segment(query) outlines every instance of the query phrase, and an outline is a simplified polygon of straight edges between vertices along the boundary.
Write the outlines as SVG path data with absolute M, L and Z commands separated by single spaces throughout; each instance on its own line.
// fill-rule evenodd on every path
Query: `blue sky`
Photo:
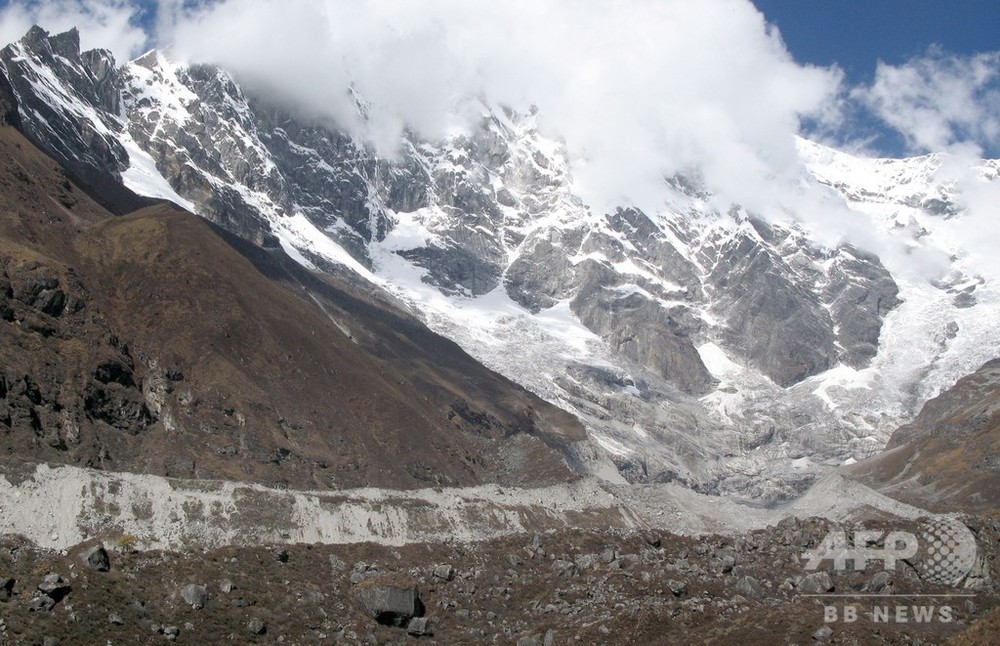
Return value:
M 789 50 L 799 62 L 826 66 L 837 63 L 844 71 L 851 83 L 870 83 L 873 79 L 877 61 L 898 65 L 923 54 L 934 44 L 954 54 L 972 54 L 1000 49 L 1000 0 L 753 0 L 756 6 L 770 22 L 778 27 Z
M 933 0 L 754 0 L 754 4 L 779 31 L 787 48 L 798 62 L 823 66 L 835 65 L 841 69 L 849 86 L 871 86 L 875 81 L 879 62 L 894 66 L 903 66 L 930 53 L 937 58 L 966 57 L 1000 50 L 1000 0 L 957 0 L 950 2 Z M 891 156 L 901 156 L 911 151 L 906 137 L 872 112 L 855 105 L 846 105 L 847 123 L 831 135 L 841 145 L 849 140 L 866 140 L 874 152 Z M 978 142 L 986 157 L 1000 157 L 1000 143 L 985 139 Z M 1000 113 L 1000 101 L 993 105 L 993 113 Z

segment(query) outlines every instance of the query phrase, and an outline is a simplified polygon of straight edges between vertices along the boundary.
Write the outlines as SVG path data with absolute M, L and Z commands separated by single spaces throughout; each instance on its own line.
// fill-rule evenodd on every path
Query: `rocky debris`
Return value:
M 719 572 L 725 574 L 732 572 L 733 568 L 735 567 L 736 561 L 735 555 L 732 551 L 728 550 L 719 552 L 716 556 L 716 566 Z
M 246 627 L 248 632 L 252 635 L 264 635 L 267 631 L 267 624 L 261 619 L 255 617 L 248 621 Z
M 200 609 L 204 607 L 208 599 L 208 590 L 204 585 L 194 584 L 188 584 L 181 589 L 181 596 L 185 603 L 189 604 L 195 609 Z
M 784 634 L 790 643 L 811 643 L 814 630 L 823 625 L 822 603 L 804 601 L 792 584 L 804 575 L 801 553 L 816 546 L 831 524 L 809 519 L 733 537 L 681 537 L 662 532 L 659 548 L 648 544 L 642 532 L 567 530 L 541 533 L 538 537 L 510 536 L 479 543 L 310 545 L 288 545 L 288 565 L 273 559 L 273 547 L 229 547 L 176 555 L 150 551 L 117 557 L 113 587 L 108 576 L 80 566 L 74 572 L 72 606 L 51 614 L 28 611 L 28 601 L 3 606 L 5 619 L 19 624 L 25 643 L 36 643 L 59 620 L 67 638 L 87 630 L 87 642 L 145 642 L 155 634 L 171 639 L 161 626 L 181 626 L 178 638 L 210 643 L 256 640 L 257 618 L 264 622 L 267 638 L 286 643 L 391 643 L 418 638 L 453 643 L 636 643 L 759 643 Z M 244 603 L 217 603 L 207 615 L 160 593 L 149 582 L 194 574 L 216 585 L 230 577 L 245 594 Z M 0 542 L 0 564 L 5 574 L 22 580 L 34 571 L 56 570 L 60 564 L 79 565 L 79 557 Z M 955 622 L 921 626 L 921 640 L 942 642 L 1000 606 L 1000 586 L 988 586 L 977 592 L 975 605 L 955 605 Z M 900 644 L 913 625 L 876 624 L 861 612 L 854 624 L 831 624 L 835 632 L 828 642 Z M 332 578 L 327 567 L 331 554 L 346 563 L 362 563 L 378 572 L 367 581 L 351 585 L 347 570 Z M 850 571 L 825 573 L 838 589 L 861 592 L 879 573 Z M 1000 523 L 990 520 L 975 525 L 989 563 L 1000 548 Z M 898 573 L 892 584 L 898 595 L 953 591 Z M 727 575 L 718 570 L 718 556 L 731 550 L 740 560 Z M 578 564 L 576 576 L 559 576 L 551 567 L 554 560 Z M 911 531 L 919 524 L 896 521 L 865 528 Z M 443 562 L 454 567 L 454 577 L 448 583 L 432 574 Z M 378 604 L 366 604 L 361 591 L 370 586 Z M 525 556 L 515 570 L 504 557 L 515 553 Z M 109 613 L 121 616 L 123 625 L 110 624 Z M 416 598 L 434 612 L 414 608 Z M 140 605 L 118 599 L 141 599 L 153 595 Z M 604 552 L 614 553 L 614 559 L 605 563 Z
M 47 595 L 43 594 L 36 594 L 28 603 L 28 610 L 33 612 L 42 611 L 51 611 L 56 604 L 56 601 Z
M 433 577 L 445 581 L 452 581 L 455 576 L 455 569 L 449 564 L 443 564 L 435 567 L 432 573 Z
M 434 633 L 431 624 L 430 618 L 426 617 L 413 617 L 407 625 L 407 633 L 412 636 L 416 637 L 433 636 Z
M 818 629 L 812 634 L 812 638 L 817 641 L 825 641 L 831 637 L 833 633 L 833 629 L 829 626 L 823 626 Z
M 891 592 L 893 584 L 893 574 L 887 571 L 883 571 L 875 574 L 863 588 L 864 591 L 870 593 L 886 593 Z
M 803 577 L 796 586 L 799 592 L 803 594 L 821 594 L 831 592 L 836 588 L 829 574 L 825 572 L 814 572 Z
M 57 573 L 49 573 L 43 579 L 41 583 L 37 586 L 37 590 L 53 600 L 56 604 L 68 595 L 72 589 L 70 585 Z
M 363 562 L 359 562 L 355 564 L 350 577 L 351 584 L 358 584 L 365 580 L 378 575 L 378 565 Z
M 109 623 L 120 626 L 124 625 L 125 621 L 121 615 L 117 613 L 111 613 L 108 618 Z
M 97 545 L 86 551 L 83 556 L 83 560 L 89 568 L 97 572 L 108 572 L 110 569 L 110 559 L 108 553 L 103 545 Z
M 573 576 L 577 574 L 578 570 L 576 564 L 572 561 L 560 559 L 554 559 L 551 564 L 551 568 L 554 573 L 559 576 Z
M 399 626 L 406 626 L 411 618 L 423 615 L 424 607 L 416 582 L 396 577 L 382 575 L 378 577 L 368 579 L 356 585 L 353 593 L 373 618 L 380 624 Z
M 737 583 L 737 589 L 741 595 L 751 598 L 762 598 L 766 595 L 766 591 L 762 584 L 755 578 L 751 576 L 741 576 Z
M 223 579 L 219 584 L 220 591 L 226 594 L 231 593 L 237 586 L 229 579 Z

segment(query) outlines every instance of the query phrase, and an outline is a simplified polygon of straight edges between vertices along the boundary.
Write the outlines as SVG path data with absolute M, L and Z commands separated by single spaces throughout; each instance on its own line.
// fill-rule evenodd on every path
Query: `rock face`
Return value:
M 203 216 L 258 246 L 290 249 L 303 263 L 354 283 L 387 289 L 436 330 L 519 384 L 579 417 L 606 450 L 621 475 L 636 482 L 679 481 L 695 488 L 769 499 L 793 496 L 829 465 L 865 458 L 881 445 L 896 422 L 914 413 L 929 373 L 876 361 L 885 345 L 884 322 L 900 305 L 899 286 L 877 257 L 845 244 L 825 247 L 792 218 L 726 207 L 691 175 L 670 177 L 662 210 L 648 213 L 627 205 L 601 213 L 578 198 L 564 150 L 538 130 L 538 117 L 484 104 L 480 123 L 443 141 L 425 141 L 407 133 L 394 159 L 384 159 L 330 122 L 304 117 L 266 92 L 210 65 L 179 66 L 155 51 L 113 72 L 103 54 L 73 52 L 74 38 L 33 32 L 3 57 L 15 101 L 47 101 L 55 121 L 81 132 L 91 126 L 73 125 L 70 111 L 31 82 L 49 68 L 72 100 L 98 113 L 96 131 L 111 131 L 149 152 L 167 182 Z M 898 208 L 913 204 L 930 219 L 956 212 L 952 196 L 907 195 Z M 974 287 L 961 281 L 941 287 L 957 309 L 981 307 Z M 882 198 L 827 177 L 817 161 L 815 177 L 848 200 Z M 61 46 L 88 76 L 52 63 L 48 50 Z M 86 162 L 112 175 L 126 173 L 113 154 Z M 602 461 L 582 452 L 571 459 L 576 467 L 597 470 Z M 121 91 L 121 111 L 110 112 L 111 86 Z M 864 386 L 844 377 L 874 367 Z M 949 351 L 947 340 L 929 351 L 933 357 Z M 44 133 L 40 120 L 25 126 L 27 132 Z M 21 109 L 16 117 L 32 122 L 34 112 Z M 937 330 L 920 330 L 934 340 Z
M 6 103 L 16 103 L 19 115 L 32 115 L 26 119 L 20 116 L 16 120 L 18 128 L 32 141 L 66 168 L 86 192 L 100 196 L 103 203 L 117 213 L 123 213 L 150 204 L 149 200 L 138 197 L 121 185 L 121 172 L 129 167 L 129 156 L 119 138 L 124 124 L 119 116 L 122 107 L 120 101 L 123 78 L 109 50 L 93 50 L 81 54 L 79 34 L 75 28 L 53 36 L 36 25 L 18 42 L 5 47 L 0 53 L 0 70 L 5 78 L 1 85 L 8 89 Z
M 765 399 L 745 398 L 735 433 L 754 427 L 799 427 L 804 413 L 770 405 L 783 389 L 840 364 L 864 368 L 875 354 L 883 317 L 895 305 L 896 285 L 877 259 L 848 248 L 815 248 L 798 232 L 773 227 L 745 214 L 691 213 L 694 185 L 678 177 L 674 214 L 648 214 L 631 207 L 595 214 L 575 197 L 565 158 L 537 132 L 533 115 L 518 115 L 495 107 L 472 132 L 439 143 L 406 138 L 398 161 L 380 159 L 335 128 L 319 126 L 273 104 L 220 69 L 200 66 L 182 69 L 155 52 L 129 66 L 123 74 L 128 133 L 153 155 L 167 180 L 205 216 L 252 240 L 275 237 L 296 248 L 317 267 L 343 272 L 310 238 L 328 239 L 347 252 L 363 273 L 402 278 L 397 267 L 449 298 L 501 295 L 524 308 L 527 320 L 558 309 L 589 333 L 602 350 L 580 356 L 588 371 L 595 365 L 615 364 L 626 391 L 576 378 L 577 360 L 566 362 L 567 350 L 518 352 L 522 330 L 510 330 L 507 349 L 484 355 L 463 322 L 450 323 L 442 312 L 423 310 L 427 320 L 524 385 L 580 415 L 595 434 L 620 449 L 613 454 L 620 472 L 632 480 L 681 480 L 704 488 L 734 469 L 707 473 L 706 456 L 728 451 L 728 438 L 699 436 L 720 423 L 694 401 L 723 385 L 708 369 L 698 348 L 711 341 L 774 387 Z M 779 438 L 774 432 L 763 443 L 800 442 L 792 433 Z M 552 359 L 552 371 L 538 372 L 532 364 Z M 682 426 L 692 430 L 680 445 L 673 438 Z M 531 329 L 527 337 L 551 338 L 551 331 Z M 761 444 L 755 429 L 743 445 Z M 837 451 L 852 456 L 839 437 Z M 393 290 L 407 299 L 406 287 Z

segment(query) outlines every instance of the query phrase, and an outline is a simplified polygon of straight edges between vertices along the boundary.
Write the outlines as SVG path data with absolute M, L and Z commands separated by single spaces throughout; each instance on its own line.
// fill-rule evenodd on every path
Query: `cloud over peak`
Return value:
M 215 63 L 236 73 L 243 82 L 310 113 L 328 118 L 386 154 L 393 154 L 405 127 L 431 139 L 469 128 L 481 118 L 482 103 L 528 112 L 536 105 L 542 133 L 565 142 L 577 191 L 597 211 L 628 203 L 653 211 L 663 203 L 664 178 L 680 173 L 696 174 L 718 197 L 721 209 L 733 201 L 763 215 L 794 213 L 827 233 L 826 240 L 863 237 L 842 208 L 800 190 L 801 165 L 795 143 L 805 121 L 851 142 L 853 110 L 899 131 L 914 152 L 947 151 L 964 160 L 1000 146 L 1000 52 L 955 58 L 937 50 L 899 66 L 880 64 L 874 82 L 866 88 L 845 88 L 841 70 L 802 65 L 789 54 L 779 34 L 749 0 L 592 0 L 572 3 L 559 0 L 210 0 L 52 0 L 10 3 L 0 11 L 0 37 L 15 41 L 35 22 L 54 32 L 78 25 L 85 47 L 110 47 L 120 61 L 155 43 L 185 62 Z M 354 92 L 370 107 L 367 121 L 358 115 Z

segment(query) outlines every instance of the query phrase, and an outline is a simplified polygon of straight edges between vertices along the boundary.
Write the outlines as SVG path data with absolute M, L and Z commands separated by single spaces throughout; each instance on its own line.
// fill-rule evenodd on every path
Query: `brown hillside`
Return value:
M 531 484 L 573 477 L 558 449 L 585 436 L 579 422 L 488 370 L 413 319 L 343 283 L 320 279 L 288 262 L 281 254 L 229 239 L 201 219 L 163 203 L 122 217 L 112 216 L 70 182 L 63 171 L 8 126 L 0 132 L 0 452 L 18 460 L 46 460 L 175 476 L 229 478 L 300 487 L 382 486 L 403 487 L 491 482 Z
M 1000 515 L 1000 358 L 987 363 L 974 373 L 960 380 L 951 388 L 926 403 L 915 421 L 896 430 L 882 454 L 851 466 L 848 471 L 863 482 L 897 499 L 935 511 L 945 512 L 962 510 Z

